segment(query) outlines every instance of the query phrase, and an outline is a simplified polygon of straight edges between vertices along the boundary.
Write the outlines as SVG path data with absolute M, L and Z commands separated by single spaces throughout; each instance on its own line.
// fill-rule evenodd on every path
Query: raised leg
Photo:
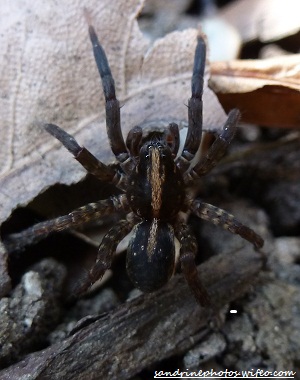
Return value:
M 194 60 L 194 65 L 191 86 L 192 96 L 189 100 L 188 105 L 188 131 L 184 147 L 181 156 L 177 160 L 177 165 L 180 169 L 182 173 L 186 171 L 195 155 L 200 145 L 202 134 L 202 116 L 203 104 L 202 100 L 205 64 L 206 56 L 206 46 L 203 38 L 199 35 Z
M 74 290 L 74 296 L 79 296 L 87 291 L 94 283 L 102 278 L 107 269 L 111 268 L 112 259 L 118 245 L 123 238 L 130 232 L 133 227 L 133 223 L 129 221 L 125 220 L 121 220 L 113 227 L 112 227 L 104 237 L 99 247 L 98 253 L 95 265 L 93 266 L 77 284 Z
M 202 219 L 210 222 L 215 225 L 220 226 L 234 234 L 240 235 L 244 239 L 248 241 L 253 244 L 255 249 L 258 250 L 263 246 L 264 242 L 262 238 L 251 229 L 241 223 L 231 214 L 222 209 L 196 199 L 192 203 L 190 207 L 191 211 L 197 216 Z
M 117 187 L 120 180 L 120 175 L 116 173 L 114 169 L 106 165 L 100 161 L 91 153 L 85 148 L 80 146 L 72 135 L 69 134 L 59 127 L 53 124 L 46 124 L 44 127 L 46 131 L 61 142 L 65 147 L 74 157 L 89 173 L 93 175 L 100 180 L 107 182 L 114 183 Z
M 111 148 L 116 157 L 121 162 L 128 160 L 128 155 L 121 129 L 120 114 L 120 107 L 119 102 L 116 98 L 114 80 L 104 50 L 99 42 L 98 38 L 92 25 L 89 25 L 89 35 L 93 47 L 94 55 L 98 70 L 101 78 L 106 104 L 106 121 L 108 137 L 110 142 Z
M 179 241 L 181 246 L 180 251 L 180 258 L 181 268 L 187 282 L 192 292 L 196 299 L 202 307 L 212 306 L 209 295 L 207 291 L 201 281 L 198 274 L 197 269 L 195 262 L 195 256 L 197 252 L 197 245 L 196 240 L 189 226 L 184 223 L 180 222 L 175 226 L 175 235 Z
M 205 156 L 201 158 L 199 162 L 186 174 L 185 179 L 186 182 L 192 181 L 204 175 L 209 172 L 215 167 L 218 162 L 224 155 L 228 146 L 231 142 L 236 132 L 237 127 L 240 117 L 240 113 L 238 109 L 234 109 L 229 112 L 228 118 L 225 124 L 221 133 L 214 142 L 210 148 Z
M 88 222 L 96 220 L 115 212 L 122 211 L 129 212 L 130 209 L 125 195 L 122 194 L 117 197 L 110 197 L 110 198 L 86 205 L 77 209 L 66 215 L 54 219 L 39 223 L 21 232 L 12 234 L 8 236 L 4 239 L 4 243 L 9 253 L 12 252 L 20 251 L 24 248 L 29 245 L 35 244 L 49 235 L 53 233 L 62 231 L 80 226 Z

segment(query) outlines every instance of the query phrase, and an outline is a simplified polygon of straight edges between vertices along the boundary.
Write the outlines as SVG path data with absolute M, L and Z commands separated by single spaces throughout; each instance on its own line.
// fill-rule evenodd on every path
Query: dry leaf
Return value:
M 281 39 L 298 32 L 300 28 L 300 17 L 299 19 L 300 5 L 299 0 L 238 0 L 223 8 L 220 14 L 223 18 L 235 27 L 239 32 L 244 42 L 247 42 L 256 39 L 264 42 Z
M 299 109 L 300 99 L 300 54 L 297 54 L 260 60 L 239 60 L 228 62 L 216 62 L 211 64 L 211 71 L 210 86 L 218 95 L 219 99 L 226 110 L 236 107 L 242 110 L 243 120 L 249 122 L 268 126 L 300 128 L 300 113 Z
M 83 6 L 79 0 L 71 2 L 65 0 L 58 3 L 52 0 L 45 3 L 18 0 L 13 2 L 1 1 L 0 10 L 2 15 L 1 32 L 1 103 L 1 122 L 0 129 L 2 146 L 0 156 L 1 167 L 0 188 L 0 219 L 5 220 L 16 206 L 25 205 L 37 195 L 55 183 L 71 184 L 83 178 L 85 172 L 59 144 L 40 127 L 43 122 L 53 122 L 75 135 L 77 140 L 106 162 L 112 158 L 107 140 L 105 128 L 104 99 L 88 36 L 86 23 L 83 13 Z M 93 23 L 107 54 L 116 83 L 118 97 L 122 105 L 122 124 L 125 137 L 130 128 L 150 118 L 168 118 L 187 120 L 187 101 L 190 95 L 190 82 L 197 31 L 192 29 L 181 32 L 175 32 L 157 41 L 152 47 L 139 30 L 136 18 L 143 5 L 143 0 L 105 0 L 101 1 L 89 0 L 84 4 L 91 16 Z M 205 89 L 204 102 L 204 124 L 214 128 L 223 124 L 225 116 L 214 94 Z

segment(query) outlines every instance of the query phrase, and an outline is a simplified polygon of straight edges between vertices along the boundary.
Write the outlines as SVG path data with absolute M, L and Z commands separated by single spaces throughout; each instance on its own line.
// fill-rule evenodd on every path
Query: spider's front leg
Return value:
M 97 68 L 101 78 L 106 104 L 106 118 L 107 132 L 111 147 L 112 150 L 119 162 L 124 163 L 128 160 L 130 160 L 121 130 L 120 111 L 120 106 L 115 93 L 115 85 L 105 52 L 99 41 L 95 31 L 92 25 L 89 25 L 89 34 L 92 45 Z
M 23 250 L 26 246 L 38 243 L 40 241 L 52 233 L 78 227 L 88 222 L 94 221 L 112 213 L 122 211 L 129 212 L 130 208 L 127 201 L 127 197 L 123 194 L 116 197 L 113 197 L 83 206 L 73 211 L 68 214 L 54 219 L 39 223 L 23 231 L 9 235 L 3 240 L 8 252 L 15 252 Z
M 195 257 L 197 253 L 197 245 L 195 237 L 193 233 L 188 225 L 182 222 L 178 222 L 175 227 L 175 235 L 178 239 L 181 246 L 180 251 L 180 258 L 181 268 L 187 282 L 192 292 L 196 299 L 202 307 L 212 306 L 212 304 L 208 293 L 201 281 L 197 271 L 197 267 L 195 261 Z
M 132 230 L 133 226 L 133 222 L 126 220 L 121 220 L 113 227 L 112 227 L 104 237 L 99 247 L 98 252 L 97 258 L 95 264 L 85 275 L 76 286 L 74 290 L 74 296 L 78 297 L 87 291 L 94 283 L 102 278 L 107 269 L 111 268 L 112 259 L 118 245 L 123 238 Z
M 186 139 L 181 156 L 178 157 L 176 163 L 182 173 L 186 171 L 200 146 L 202 134 L 202 119 L 203 103 L 202 98 L 203 92 L 204 74 L 206 58 L 206 46 L 202 37 L 198 36 L 197 44 L 195 52 L 193 72 L 191 86 L 192 95 L 188 103 L 188 130 Z

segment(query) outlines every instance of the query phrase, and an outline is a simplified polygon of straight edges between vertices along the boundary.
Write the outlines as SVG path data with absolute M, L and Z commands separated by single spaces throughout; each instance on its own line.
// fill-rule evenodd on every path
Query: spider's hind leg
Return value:
M 96 261 L 94 265 L 76 285 L 74 292 L 74 296 L 78 297 L 86 292 L 94 283 L 102 278 L 107 269 L 111 267 L 113 255 L 115 252 L 120 241 L 130 232 L 133 227 L 133 222 L 126 220 L 121 220 L 113 227 L 112 227 L 104 237 L 99 247 Z
M 202 99 L 203 91 L 204 75 L 206 55 L 206 47 L 204 39 L 199 35 L 195 52 L 193 72 L 191 84 L 191 89 L 192 95 L 188 103 L 188 130 L 186 139 L 181 156 L 177 160 L 177 165 L 182 173 L 186 171 L 190 165 L 191 160 L 193 159 L 200 145 L 202 134 L 202 125 L 203 121 L 202 119 L 203 103 Z
M 195 262 L 195 258 L 197 251 L 197 245 L 196 240 L 190 228 L 187 224 L 180 222 L 179 221 L 175 227 L 175 235 L 179 241 L 181 246 L 180 251 L 180 258 L 181 268 L 187 282 L 194 296 L 200 305 L 204 307 L 212 306 L 211 300 L 209 295 L 198 274 L 197 267 Z

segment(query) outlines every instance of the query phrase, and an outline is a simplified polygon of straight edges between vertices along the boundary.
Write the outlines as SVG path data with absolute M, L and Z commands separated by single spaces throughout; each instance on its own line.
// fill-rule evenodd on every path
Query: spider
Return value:
M 45 130 L 60 141 L 86 170 L 100 180 L 115 185 L 122 193 L 116 196 L 80 207 L 67 215 L 39 223 L 21 232 L 10 235 L 5 242 L 12 250 L 20 250 L 26 245 L 36 243 L 51 233 L 76 227 L 86 222 L 92 221 L 113 213 L 122 211 L 127 213 L 127 218 L 116 223 L 104 237 L 99 247 L 97 258 L 93 267 L 88 271 L 76 290 L 78 295 L 87 291 L 90 286 L 102 277 L 107 269 L 111 267 L 113 255 L 119 242 L 132 231 L 132 236 L 128 245 L 126 261 L 127 272 L 134 285 L 144 292 L 153 292 L 168 282 L 174 272 L 175 264 L 175 236 L 180 244 L 179 260 L 184 277 L 196 299 L 203 306 L 211 305 L 210 298 L 198 275 L 195 260 L 197 249 L 196 240 L 190 228 L 180 216 L 181 212 L 190 211 L 200 218 L 220 226 L 252 243 L 257 250 L 263 246 L 263 239 L 251 229 L 241 223 L 231 214 L 199 199 L 192 199 L 187 190 L 195 181 L 212 170 L 225 153 L 227 147 L 233 139 L 241 114 L 236 108 L 230 112 L 221 132 L 205 155 L 196 162 L 192 162 L 200 145 L 202 134 L 202 107 L 203 82 L 206 54 L 206 46 L 202 37 L 198 36 L 191 83 L 191 97 L 188 102 L 188 130 L 182 153 L 178 156 L 179 144 L 179 126 L 173 122 L 163 129 L 157 127 L 147 131 L 140 126 L 134 127 L 129 133 L 125 142 L 122 134 L 120 118 L 120 105 L 116 97 L 114 80 L 104 51 L 99 41 L 93 26 L 89 24 L 89 34 L 97 67 L 101 78 L 106 105 L 106 126 L 111 149 L 117 160 L 117 165 L 107 165 L 100 161 L 85 148 L 80 146 L 72 136 L 54 124 L 45 124 Z

